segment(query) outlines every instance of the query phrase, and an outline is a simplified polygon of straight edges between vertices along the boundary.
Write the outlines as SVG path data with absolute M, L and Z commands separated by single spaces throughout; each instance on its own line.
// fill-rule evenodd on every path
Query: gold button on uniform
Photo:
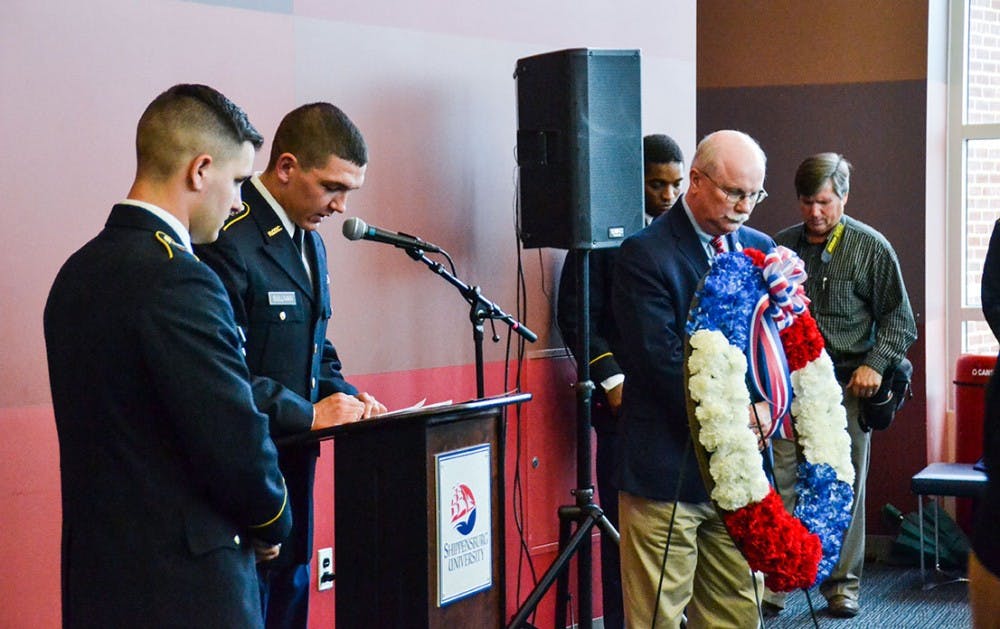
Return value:
M 233 539 L 234 543 L 237 545 L 239 545 L 241 540 L 239 535 L 235 535 Z
M 286 313 L 283 311 L 282 310 L 279 314 L 279 319 L 283 321 L 286 319 Z

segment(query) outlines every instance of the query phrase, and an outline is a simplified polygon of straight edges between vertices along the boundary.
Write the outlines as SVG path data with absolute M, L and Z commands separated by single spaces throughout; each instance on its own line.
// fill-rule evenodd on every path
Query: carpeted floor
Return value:
M 967 583 L 951 583 L 928 590 L 921 589 L 920 570 L 916 568 L 893 566 L 881 563 L 867 563 L 863 577 L 860 602 L 861 612 L 853 619 L 834 618 L 825 613 L 825 601 L 815 587 L 809 592 L 815 611 L 815 625 L 806 596 L 802 591 L 794 592 L 788 597 L 785 610 L 777 617 L 765 618 L 765 629 L 784 629 L 813 627 L 853 629 L 857 628 L 928 629 L 946 628 L 955 629 L 971 627 Z M 932 577 L 934 572 L 928 571 L 928 578 Z

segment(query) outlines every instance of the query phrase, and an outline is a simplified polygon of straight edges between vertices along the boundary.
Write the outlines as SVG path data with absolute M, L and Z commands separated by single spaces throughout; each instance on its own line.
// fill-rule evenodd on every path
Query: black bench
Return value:
M 928 584 L 925 575 L 924 548 L 923 505 L 925 495 L 932 498 L 944 496 L 972 498 L 978 498 L 986 488 L 987 477 L 984 472 L 975 469 L 972 463 L 947 463 L 939 462 L 930 464 L 911 478 L 911 489 L 918 497 L 918 509 L 920 544 L 920 561 L 921 579 L 925 590 L 944 583 Z M 938 543 L 938 515 L 940 503 L 935 510 L 935 571 L 940 573 Z M 946 582 L 967 581 L 963 577 Z

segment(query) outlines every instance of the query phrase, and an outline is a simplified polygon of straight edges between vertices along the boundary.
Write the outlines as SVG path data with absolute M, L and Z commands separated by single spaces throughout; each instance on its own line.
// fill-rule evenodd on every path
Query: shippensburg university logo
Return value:
M 451 526 L 464 536 L 468 535 L 475 529 L 476 515 L 476 499 L 471 489 L 466 484 L 459 484 L 454 487 L 450 505 L 451 518 L 450 522 Z

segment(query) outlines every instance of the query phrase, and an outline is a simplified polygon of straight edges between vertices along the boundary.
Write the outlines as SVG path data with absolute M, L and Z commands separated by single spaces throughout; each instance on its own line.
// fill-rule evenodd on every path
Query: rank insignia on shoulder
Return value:
M 168 258 L 171 259 L 174 257 L 174 248 L 184 252 L 190 253 L 186 247 L 182 244 L 173 239 L 173 237 L 162 231 L 155 232 L 155 237 L 165 248 L 168 254 Z
M 241 209 L 231 213 L 229 217 L 224 224 L 222 228 L 223 231 L 227 230 L 232 225 L 250 215 L 250 207 L 244 200 Z
M 267 235 L 270 237 L 273 237 L 283 231 L 283 226 L 279 225 L 278 225 L 267 231 Z

